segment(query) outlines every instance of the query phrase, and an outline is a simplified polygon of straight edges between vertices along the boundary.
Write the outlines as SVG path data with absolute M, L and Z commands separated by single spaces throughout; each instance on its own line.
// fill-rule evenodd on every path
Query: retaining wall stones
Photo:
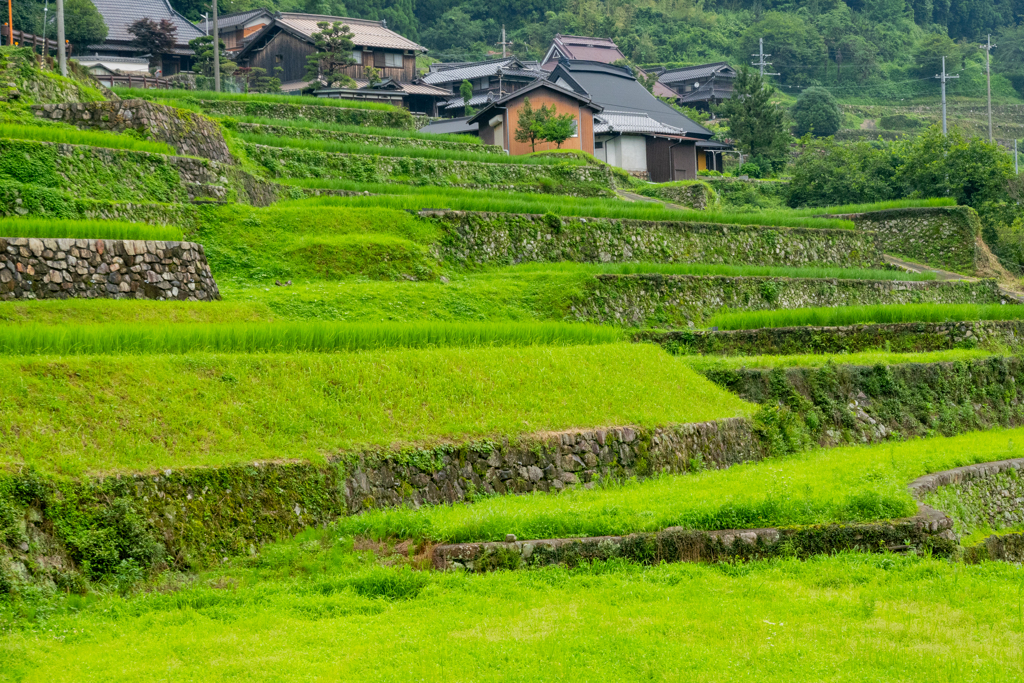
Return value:
M 1024 359 L 1012 356 L 957 362 L 862 366 L 828 364 L 820 368 L 733 369 L 711 368 L 702 371 L 708 378 L 745 399 L 776 410 L 775 422 L 779 436 L 790 451 L 813 443 L 828 445 L 875 442 L 888 439 L 939 434 L 948 436 L 973 430 L 1024 425 L 1024 398 L 1018 388 L 1024 380 Z
M 685 207 L 701 210 L 718 207 L 721 202 L 719 195 L 707 182 L 700 180 L 696 181 L 685 181 L 678 183 L 656 184 L 643 187 L 639 193 L 647 196 L 660 198 Z
M 144 134 L 149 138 L 170 144 L 179 154 L 198 157 L 229 164 L 235 163 L 217 124 L 206 116 L 187 110 L 161 105 L 138 99 L 101 102 L 47 104 L 32 106 L 36 117 L 69 123 L 81 128 L 118 132 L 133 130 Z
M 0 238 L 0 300 L 28 299 L 119 298 L 170 300 L 211 300 L 220 298 L 218 288 L 212 277 L 201 245 L 187 242 L 61 239 Z
M 597 275 L 588 285 L 585 292 L 570 299 L 571 316 L 576 320 L 641 327 L 685 328 L 701 324 L 716 312 L 727 307 L 732 310 L 767 310 L 809 307 L 920 303 L 998 303 L 1004 300 L 994 280 L 964 281 L 906 281 L 668 275 Z
M 981 223 L 977 213 L 971 207 L 952 207 L 916 208 L 897 209 L 844 216 L 853 220 L 859 230 L 873 231 L 878 237 L 879 248 L 887 254 L 904 257 L 924 264 L 960 273 L 971 274 L 975 273 L 975 259 L 976 241 L 981 233 Z
M 867 324 L 832 327 L 807 326 L 745 330 L 688 330 L 666 331 L 645 330 L 633 334 L 636 341 L 658 343 L 671 352 L 681 354 L 727 355 L 777 355 L 819 353 L 850 353 L 873 349 L 884 349 L 894 352 L 919 352 L 978 347 L 998 348 L 1004 346 L 1015 348 L 1024 343 L 1024 321 L 1007 320 L 1003 321 L 977 321 L 938 323 Z
M 351 125 L 417 130 L 415 118 L 405 109 L 381 110 L 360 109 L 349 107 L 344 107 L 238 100 L 194 100 L 184 93 L 185 99 L 194 102 L 207 114 L 217 116 L 239 117 L 248 116 L 290 120 L 295 119 L 330 122 Z
M 611 172 L 604 166 L 559 163 L 548 165 L 493 163 L 412 157 L 398 157 L 320 152 L 315 150 L 273 147 L 245 142 L 246 153 L 251 160 L 264 166 L 274 177 L 311 178 L 331 178 L 377 182 L 415 182 L 429 184 L 490 187 L 499 186 L 519 186 L 537 189 L 548 183 L 565 183 L 569 185 L 565 192 L 594 194 L 612 187 Z M 560 185 L 552 185 L 551 189 L 558 191 Z M 596 188 L 587 185 L 601 186 Z
M 483 264 L 512 264 L 537 261 L 615 262 L 644 261 L 675 263 L 716 263 L 742 265 L 876 267 L 883 261 L 871 234 L 848 230 L 792 229 L 690 222 L 663 222 L 602 218 L 558 217 L 552 214 L 545 215 L 447 211 L 422 211 L 420 215 L 434 217 L 446 232 L 439 246 L 440 256 L 464 266 Z
M 237 122 L 226 121 L 224 125 L 229 125 L 241 132 L 304 139 L 311 139 L 345 143 L 378 145 L 383 148 L 394 147 L 408 147 L 452 150 L 489 154 L 505 154 L 500 146 L 395 136 L 389 136 L 355 133 L 334 130 Z

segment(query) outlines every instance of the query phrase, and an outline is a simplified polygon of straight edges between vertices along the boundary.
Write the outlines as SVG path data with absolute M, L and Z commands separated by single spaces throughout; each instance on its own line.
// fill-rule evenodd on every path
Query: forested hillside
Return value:
M 611 37 L 636 64 L 679 64 L 726 60 L 739 64 L 749 62 L 762 36 L 784 93 L 817 83 L 827 85 L 843 99 L 900 99 L 933 92 L 941 57 L 946 54 L 948 69 L 961 77 L 949 85 L 951 95 L 977 96 L 984 93 L 984 52 L 979 46 L 989 32 L 993 35 L 994 95 L 1011 98 L 1024 89 L 1024 0 L 741 0 L 531 0 L 478 3 L 461 0 L 267 0 L 223 0 L 220 11 L 236 11 L 258 6 L 388 20 L 389 26 L 429 47 L 431 56 L 445 60 L 479 60 L 495 49 L 503 23 L 510 33 L 517 56 L 540 59 L 556 33 Z M 173 0 L 178 10 L 195 19 L 205 10 L 206 0 Z

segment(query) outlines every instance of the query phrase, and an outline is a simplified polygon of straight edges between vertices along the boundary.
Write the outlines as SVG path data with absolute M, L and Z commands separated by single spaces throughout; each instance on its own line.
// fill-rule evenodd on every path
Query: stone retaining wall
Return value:
M 808 307 L 919 303 L 999 303 L 1003 300 L 995 280 L 963 281 L 908 281 L 668 275 L 596 275 L 583 294 L 570 299 L 571 315 L 575 320 L 640 327 L 685 328 L 702 324 L 720 309 L 743 310 L 770 310 Z
M 340 124 L 413 130 L 418 129 L 414 118 L 406 109 L 380 110 L 360 109 L 348 107 L 266 102 L 255 100 L 193 100 L 184 92 L 184 98 L 197 104 L 206 114 L 216 116 L 240 117 L 247 116 L 289 120 L 300 119 L 338 123 Z
M 904 257 L 916 262 L 960 273 L 971 274 L 975 273 L 975 260 L 976 240 L 981 235 L 981 223 L 977 213 L 971 207 L 937 207 L 896 209 L 844 216 L 853 220 L 858 229 L 876 233 L 880 249 L 888 254 Z
M 201 245 L 187 242 L 61 239 L 0 238 L 0 300 L 88 298 L 121 298 L 167 300 L 212 300 L 220 298 L 218 288 L 212 277 Z
M 998 348 L 1002 346 L 1017 347 L 1024 343 L 1024 321 L 1007 320 L 1003 321 L 976 321 L 941 323 L 864 324 L 835 327 L 808 326 L 743 330 L 719 330 L 640 331 L 634 334 L 634 341 L 659 343 L 672 353 L 712 355 L 777 355 L 819 353 L 850 353 L 868 350 L 885 349 L 892 352 L 921 352 L 963 348 Z
M 355 133 L 334 130 L 289 126 L 281 126 L 241 122 L 224 122 L 240 132 L 303 139 L 312 139 L 344 143 L 377 145 L 384 148 L 391 147 L 407 147 L 454 150 L 487 154 L 504 154 L 503 148 L 499 146 L 396 136 L 389 136 Z
M 703 210 L 717 208 L 721 202 L 719 195 L 708 183 L 702 180 L 695 180 L 646 186 L 640 189 L 639 193 L 645 196 L 661 198 L 675 204 L 694 209 Z
M 581 192 L 587 184 L 608 188 L 613 187 L 609 167 L 560 163 L 547 165 L 492 163 L 411 157 L 398 157 L 321 152 L 307 149 L 283 148 L 245 143 L 246 152 L 251 160 L 264 166 L 274 177 L 347 179 L 368 182 L 414 182 L 426 184 L 492 187 L 499 186 L 518 186 L 537 190 L 546 183 L 568 183 L 567 192 Z M 553 184 L 551 189 L 557 192 L 560 186 Z
M 229 164 L 235 163 L 217 124 L 207 117 L 190 111 L 153 103 L 139 99 L 128 99 L 103 102 L 47 104 L 32 106 L 36 117 L 65 122 L 81 128 L 117 132 L 133 130 L 143 134 L 148 138 L 170 144 L 179 154 L 198 157 Z
M 760 226 L 599 218 L 561 217 L 550 215 L 446 211 L 422 211 L 420 215 L 434 217 L 446 232 L 439 246 L 440 256 L 463 266 L 486 264 L 512 264 L 537 261 L 616 262 L 643 261 L 671 263 L 715 263 L 739 265 L 796 266 L 877 267 L 883 260 L 872 235 L 849 230 L 792 229 Z

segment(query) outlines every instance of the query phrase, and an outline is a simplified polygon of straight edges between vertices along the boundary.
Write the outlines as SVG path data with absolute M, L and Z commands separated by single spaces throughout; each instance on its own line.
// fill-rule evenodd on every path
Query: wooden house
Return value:
M 150 64 L 159 76 L 170 76 L 191 68 L 194 52 L 188 45 L 190 40 L 205 35 L 204 31 L 190 22 L 173 8 L 167 0 L 92 0 L 108 29 L 108 34 L 103 43 L 88 46 L 82 53 L 91 53 L 93 57 L 111 57 L 134 58 L 139 57 L 139 50 L 131 44 L 135 37 L 128 32 L 128 26 L 141 19 L 149 19 L 158 23 L 162 20 L 168 20 L 176 27 L 175 46 L 167 53 L 151 56 Z
M 723 100 L 731 98 L 733 91 L 733 83 L 738 73 L 725 62 L 714 63 L 668 70 L 659 74 L 658 83 L 670 89 L 678 104 L 708 110 L 713 105 L 720 104 Z
M 556 114 L 573 114 L 577 123 L 576 134 L 561 144 L 561 149 L 577 149 L 592 154 L 594 150 L 594 114 L 601 112 L 601 107 L 593 103 L 589 96 L 582 95 L 543 79 L 538 79 L 528 85 L 487 104 L 483 109 L 466 121 L 466 125 L 478 124 L 478 135 L 485 144 L 498 145 L 514 156 L 534 152 L 529 143 L 515 141 L 515 132 L 519 122 L 519 116 L 526 99 L 530 99 L 531 107 L 535 110 L 543 106 L 554 107 Z M 537 142 L 535 151 L 546 151 L 559 148 L 553 142 Z
M 225 46 L 225 50 L 231 53 L 241 50 L 247 42 L 273 20 L 273 13 L 265 9 L 256 9 L 218 16 L 218 32 Z
M 493 100 L 524 87 L 544 75 L 536 62 L 525 62 L 514 57 L 509 57 L 478 62 L 448 63 L 435 63 L 430 65 L 430 71 L 420 78 L 420 82 L 445 89 L 450 95 L 439 106 L 439 114 L 457 117 L 464 112 L 466 104 L 460 93 L 461 84 L 465 81 L 471 82 L 473 94 L 468 106 L 478 109 Z
M 375 68 L 383 79 L 391 79 L 398 83 L 412 83 L 416 76 L 416 55 L 425 52 L 425 48 L 387 28 L 386 22 L 320 15 L 278 12 L 272 20 L 252 36 L 234 56 L 239 66 L 264 68 L 271 75 L 280 73 L 283 91 L 301 90 L 309 84 L 306 75 L 307 57 L 316 52 L 312 35 L 319 31 L 318 22 L 339 22 L 349 27 L 355 47 L 353 54 L 354 64 L 346 69 L 346 74 L 354 79 L 365 79 L 367 66 Z

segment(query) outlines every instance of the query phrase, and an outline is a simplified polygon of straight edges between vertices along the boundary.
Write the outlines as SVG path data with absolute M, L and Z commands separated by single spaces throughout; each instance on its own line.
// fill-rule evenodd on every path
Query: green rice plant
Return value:
M 773 277 L 872 280 L 929 281 L 935 279 L 935 273 L 907 273 L 903 271 L 860 268 L 794 267 L 783 267 L 687 263 L 613 263 L 591 264 L 563 261 L 559 262 L 532 262 L 496 269 L 496 272 L 576 272 L 598 274 L 619 274 L 623 275 L 646 274 L 745 277 Z
M 390 324 L 295 322 L 268 324 L 190 324 L 166 325 L 122 324 L 67 326 L 26 325 L 0 327 L 0 355 L 109 355 L 219 353 L 246 353 L 343 352 L 403 348 L 426 348 L 604 344 L 622 341 L 623 335 L 616 329 L 593 325 L 558 323 L 418 323 Z
M 452 134 L 433 134 L 417 131 L 369 126 L 348 125 L 331 122 L 314 121 L 303 119 L 279 119 L 251 116 L 232 117 L 231 121 L 272 126 L 332 131 L 346 133 L 392 137 L 398 137 L 459 143 L 470 145 L 483 145 L 482 140 L 478 137 L 470 135 Z M 219 119 L 226 122 L 227 124 L 227 119 Z
M 824 207 L 791 209 L 793 215 L 807 216 L 856 214 L 895 209 L 910 208 L 928 208 L 956 206 L 956 200 L 949 197 L 942 197 L 938 198 L 904 199 L 862 204 L 852 204 Z
M 552 213 L 563 216 L 633 219 L 655 221 L 670 221 L 819 229 L 854 229 L 854 224 L 849 220 L 793 216 L 783 211 L 758 214 L 736 214 L 718 211 L 679 210 L 652 203 L 628 202 L 616 199 L 583 198 L 557 195 L 465 190 L 457 188 L 420 187 L 399 185 L 359 183 L 318 179 L 282 179 L 278 182 L 302 187 L 321 189 L 339 189 L 373 193 L 369 196 L 318 197 L 281 203 L 288 206 L 316 205 L 325 206 L 376 207 L 413 211 L 427 209 L 536 214 Z
M 501 540 L 510 533 L 522 539 L 615 535 L 656 531 L 676 526 L 694 529 L 740 529 L 812 524 L 866 522 L 915 515 L 917 506 L 906 489 L 909 482 L 921 475 L 966 465 L 1024 456 L 1024 428 L 894 443 L 812 450 L 760 462 L 735 465 L 725 470 L 705 470 L 694 474 L 665 476 L 642 482 L 607 483 L 589 490 L 580 487 L 554 495 L 539 493 L 517 496 L 497 496 L 473 503 L 372 511 L 336 522 L 339 534 L 378 538 L 413 538 L 452 543 Z
M 694 369 L 705 374 L 709 371 L 748 368 L 767 369 L 797 367 L 821 367 L 828 364 L 872 366 L 879 365 L 892 365 L 908 363 L 932 363 L 976 360 L 993 356 L 993 352 L 977 349 L 952 349 L 939 351 L 914 353 L 886 352 L 881 350 L 850 353 L 824 354 L 734 356 L 682 356 L 683 360 Z
M 900 305 L 880 305 L 786 309 L 757 311 L 724 312 L 715 315 L 708 321 L 708 325 L 724 330 L 755 329 L 806 326 L 830 327 L 857 324 L 909 323 L 914 322 L 936 323 L 981 320 L 1015 320 L 1024 319 L 1024 305 L 932 304 L 904 304 Z
M 107 220 L 78 220 L 43 218 L 0 218 L 0 237 L 17 238 L 87 239 L 183 241 L 182 230 L 172 226 L 162 226 Z
M 67 127 L 1 124 L 0 129 L 0 138 L 5 138 L 67 144 L 130 150 L 171 155 L 177 154 L 170 145 L 162 142 L 143 140 L 127 135 L 102 131 L 85 131 Z
M 123 99 L 143 99 L 159 102 L 166 99 L 187 102 L 214 101 L 231 101 L 305 105 L 374 110 L 395 111 L 396 107 L 384 103 L 368 102 L 307 96 L 277 94 L 235 93 L 210 91 L 158 90 L 121 87 L 115 87 L 113 91 Z
M 250 143 L 274 147 L 312 150 L 325 153 L 399 157 L 407 157 L 488 163 L 527 165 L 552 165 L 556 164 L 585 165 L 586 161 L 575 158 L 561 158 L 546 156 L 533 156 L 529 155 L 515 156 L 458 150 L 440 149 L 421 147 L 385 147 L 378 145 L 264 135 L 241 132 L 236 136 Z

